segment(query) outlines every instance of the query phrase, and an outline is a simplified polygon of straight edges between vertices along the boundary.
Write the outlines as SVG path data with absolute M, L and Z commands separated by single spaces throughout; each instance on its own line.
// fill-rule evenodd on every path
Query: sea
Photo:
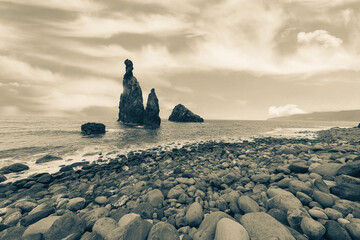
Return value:
M 23 178 L 36 173 L 45 172 L 52 173 L 58 171 L 60 167 L 75 162 L 87 161 L 91 162 L 97 160 L 101 156 L 104 160 L 112 158 L 119 154 L 125 154 L 130 151 L 143 150 L 158 147 L 168 148 L 181 147 L 182 145 L 205 141 L 225 141 L 230 142 L 246 140 L 258 137 L 314 137 L 314 132 L 333 127 L 356 127 L 358 123 L 350 122 L 288 121 L 224 120 L 207 120 L 203 123 L 175 123 L 163 119 L 159 129 L 145 129 L 141 127 L 130 127 L 117 122 L 115 118 L 98 117 L 93 119 L 89 118 L 24 116 L 18 117 L 0 117 L 0 168 L 15 163 L 24 163 L 31 169 L 21 173 L 7 174 L 8 181 Z M 82 134 L 80 128 L 82 124 L 88 122 L 100 122 L 106 124 L 106 133 L 102 135 L 86 136 Z M 46 155 L 53 155 L 63 158 L 61 160 L 40 164 L 35 164 L 36 160 Z

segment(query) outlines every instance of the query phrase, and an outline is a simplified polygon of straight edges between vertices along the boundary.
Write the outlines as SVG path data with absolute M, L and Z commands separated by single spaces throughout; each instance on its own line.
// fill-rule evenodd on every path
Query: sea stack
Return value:
M 143 104 L 142 91 L 140 86 L 137 80 L 133 75 L 133 64 L 131 60 L 127 59 L 124 61 L 126 68 L 126 72 L 123 79 L 123 92 L 120 97 L 119 110 L 118 120 L 126 124 L 143 125 L 144 117 L 144 108 Z
M 169 121 L 180 122 L 204 122 L 204 119 L 200 117 L 201 116 L 195 114 L 184 106 L 185 105 L 179 104 L 178 104 L 173 110 L 170 116 L 169 117 Z
M 148 97 L 147 103 L 144 116 L 144 124 L 146 128 L 156 128 L 160 127 L 161 120 L 159 116 L 159 112 L 160 112 L 159 106 L 158 99 L 155 92 L 155 89 L 153 88 L 150 93 Z

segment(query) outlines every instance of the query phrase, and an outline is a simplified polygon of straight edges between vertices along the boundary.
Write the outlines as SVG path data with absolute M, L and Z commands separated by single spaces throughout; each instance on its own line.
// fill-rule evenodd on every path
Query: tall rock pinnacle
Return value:
M 155 92 L 155 89 L 151 89 L 151 91 L 148 97 L 147 104 L 144 116 L 144 123 L 145 127 L 150 128 L 156 128 L 160 127 L 161 120 L 159 116 L 159 112 L 160 112 L 159 106 L 158 99 Z
M 120 97 L 119 110 L 118 120 L 126 124 L 131 124 L 142 125 L 144 118 L 144 108 L 143 104 L 142 91 L 140 86 L 137 80 L 133 75 L 133 64 L 131 60 L 126 59 L 124 63 L 125 63 L 126 67 L 126 72 L 123 79 L 123 92 Z

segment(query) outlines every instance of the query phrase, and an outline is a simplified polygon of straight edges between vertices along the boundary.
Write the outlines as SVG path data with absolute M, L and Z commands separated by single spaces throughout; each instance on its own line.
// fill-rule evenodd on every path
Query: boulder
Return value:
M 62 160 L 62 158 L 60 157 L 55 156 L 51 155 L 46 155 L 36 160 L 36 164 L 39 164 L 53 161 Z
M 6 176 L 5 176 L 2 174 L 0 174 L 0 183 L 3 182 L 7 180 Z
M 311 218 L 307 217 L 306 217 L 302 219 L 301 224 L 301 228 L 304 233 L 312 239 L 316 240 L 317 239 L 321 240 L 326 231 L 325 227 L 319 222 L 316 221 Z
M 175 227 L 172 225 L 168 223 L 162 222 L 158 222 L 160 223 L 155 224 L 151 229 L 148 237 L 147 240 L 180 240 L 179 235 Z
M 88 122 L 88 123 L 81 125 L 81 129 L 82 133 L 87 135 L 96 134 L 104 134 L 105 132 L 105 125 L 101 123 Z
M 143 220 L 138 214 L 132 214 L 134 213 L 130 214 L 126 214 L 119 220 L 118 224 L 119 227 L 118 227 L 113 230 L 106 235 L 105 240 L 117 240 L 121 239 L 126 240 L 146 240 L 152 225 L 147 221 Z
M 22 239 L 22 236 L 25 230 L 25 227 L 21 226 L 17 226 L 19 227 L 11 227 L 6 229 L 1 232 L 0 233 L 0 239 L 9 240 L 17 240 Z
M 248 196 L 241 196 L 240 198 L 239 196 L 238 203 L 239 209 L 243 211 L 245 213 L 255 212 L 259 212 L 260 210 L 259 204 L 251 198 Z
M 262 240 L 266 240 L 274 238 L 274 239 L 289 240 L 295 240 L 295 239 L 286 227 L 279 222 L 268 214 L 263 212 L 255 212 L 253 213 L 248 213 L 241 217 L 240 222 L 246 229 L 251 239 Z
M 26 165 L 21 163 L 16 163 L 12 164 L 8 166 L 6 166 L 0 169 L 0 172 L 4 174 L 6 174 L 11 173 L 24 171 L 29 169 L 30 168 Z
M 154 207 L 157 207 L 162 206 L 162 205 L 164 201 L 164 196 L 162 192 L 158 189 L 154 189 L 156 190 L 151 190 L 147 195 L 147 199 L 150 204 Z
M 297 209 L 302 207 L 303 206 L 299 199 L 292 195 L 278 195 L 274 197 L 269 199 L 267 202 L 267 207 L 270 208 L 275 208 L 280 209 L 286 212 L 291 209 Z
M 191 204 L 187 212 L 186 213 L 185 217 L 190 227 L 198 227 L 202 221 L 204 215 L 202 207 L 198 202 L 194 202 L 196 203 Z
M 151 91 L 148 97 L 147 102 L 146 108 L 144 114 L 144 124 L 146 128 L 156 128 L 160 127 L 161 121 L 159 114 L 160 110 L 157 95 L 156 97 L 155 89 L 151 89 Z
M 291 163 L 289 167 L 290 171 L 294 172 L 295 173 L 304 173 L 308 172 L 308 168 L 310 168 L 303 162 L 296 162 L 292 164 Z
M 325 223 L 326 233 L 326 235 L 327 239 L 332 240 L 351 240 L 351 238 L 349 234 L 346 229 L 342 227 L 340 223 L 336 222 L 337 221 L 330 220 Z
M 235 221 L 227 218 L 222 218 L 224 219 L 219 220 L 217 224 L 216 229 L 215 240 L 250 240 L 249 236 L 246 230 L 242 225 Z
M 348 163 L 345 165 L 344 165 L 337 171 L 336 175 L 348 175 L 354 177 L 360 177 L 360 161 L 355 161 L 357 162 Z
M 107 217 L 103 217 L 105 218 L 101 218 L 96 221 L 92 229 L 92 231 L 96 233 L 105 239 L 108 234 L 117 227 L 117 223 L 114 219 Z
M 354 240 L 360 240 L 360 222 L 352 222 L 354 223 L 349 223 L 345 225 L 346 228 L 348 232 L 352 238 Z
M 141 202 L 137 207 L 133 209 L 133 213 L 139 214 L 143 219 L 151 219 L 155 210 L 153 206 L 150 203 L 146 202 Z
M 132 60 L 126 59 L 124 63 L 126 67 L 126 72 L 123 78 L 123 92 L 120 97 L 118 121 L 128 124 L 142 125 L 144 121 L 144 110 L 142 92 L 141 88 L 137 80 L 133 75 L 133 65 Z
M 169 117 L 169 121 L 180 122 L 204 122 L 203 118 L 202 118 L 198 115 L 195 114 L 188 109 L 183 105 L 181 104 L 177 104 L 179 105 L 176 105 L 171 114 Z
M 310 216 L 305 208 L 300 208 L 298 209 L 290 209 L 287 213 L 287 221 L 289 226 L 297 231 L 301 232 L 301 227 L 300 225 L 303 218 L 310 218 Z
M 331 207 L 332 207 L 334 203 L 334 199 L 330 196 L 332 195 L 319 191 L 315 190 L 313 193 L 313 196 L 314 200 L 321 204 L 324 208 Z
M 218 212 L 214 212 L 206 216 L 200 225 L 197 232 L 196 232 L 194 236 L 194 240 L 205 240 L 214 239 L 215 236 L 216 226 L 219 220 L 224 218 L 228 218 L 232 219 L 229 215 L 223 212 L 219 211 Z
M 337 175 L 337 171 L 343 166 L 343 164 L 335 163 L 325 163 L 318 166 L 317 166 L 310 171 L 318 174 L 322 176 L 335 176 Z
M 54 222 L 60 218 L 60 216 L 49 216 L 29 226 L 25 231 L 22 237 L 25 238 L 25 237 L 30 238 L 31 236 L 32 235 L 43 234 L 47 232 L 54 223 Z
M 84 220 L 86 224 L 86 228 L 87 230 L 91 230 L 94 224 L 98 219 L 109 216 L 109 211 L 108 209 L 104 207 L 100 207 L 86 212 L 82 217 Z
M 48 216 L 52 213 L 54 212 L 54 208 L 49 204 L 45 203 L 43 203 L 31 210 L 28 215 L 21 219 L 21 225 L 25 226 L 29 226 L 29 225 L 34 223 Z
M 337 185 L 330 188 L 331 193 L 332 193 L 341 198 L 350 200 L 355 201 L 360 201 L 360 193 L 359 188 L 360 190 L 360 185 L 356 184 L 345 183 L 343 184 Z
M 71 212 L 70 212 L 61 216 L 60 218 L 56 219 L 47 232 L 44 233 L 43 236 L 45 240 L 60 240 L 65 238 L 73 234 L 81 234 L 84 232 L 85 228 L 85 223 L 80 217 L 75 214 Z

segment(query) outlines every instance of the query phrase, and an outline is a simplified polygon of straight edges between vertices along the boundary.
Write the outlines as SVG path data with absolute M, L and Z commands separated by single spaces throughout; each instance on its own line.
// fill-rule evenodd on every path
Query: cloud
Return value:
M 268 115 L 274 117 L 285 116 L 294 114 L 298 114 L 307 113 L 303 110 L 301 109 L 296 105 L 292 104 L 286 104 L 288 105 L 280 106 L 273 106 L 269 107 L 268 111 Z
M 34 67 L 27 63 L 12 57 L 0 55 L 0 69 L 3 69 L 0 72 L 0 78 L 3 79 L 14 80 L 26 83 L 46 83 L 59 81 L 61 78 L 59 74 L 51 72 L 50 70 Z
M 175 86 L 176 87 L 171 87 L 177 91 L 184 93 L 189 93 L 187 94 L 193 93 L 193 90 L 190 88 L 189 87 Z
M 298 42 L 301 44 L 311 44 L 315 43 L 320 44 L 326 48 L 331 47 L 339 47 L 343 42 L 341 39 L 336 37 L 329 34 L 328 31 L 322 30 L 317 30 L 313 32 L 304 33 L 306 32 L 299 32 L 297 38 Z
M 15 26 L 7 25 L 0 23 L 0 40 L 1 38 L 0 45 L 0 50 L 5 50 L 10 48 L 11 47 L 16 46 L 23 36 Z
M 237 102 L 236 103 L 239 105 L 243 106 L 247 104 L 247 102 L 248 101 L 239 99 L 235 101 Z
M 351 3 L 355 3 L 359 1 L 357 0 L 282 0 L 286 3 L 296 3 L 307 6 L 313 8 L 322 8 L 324 9 L 336 7 L 347 4 Z
M 105 17 L 87 14 L 81 14 L 75 21 L 62 23 L 53 23 L 52 25 L 63 30 L 55 30 L 54 34 L 65 36 L 78 37 L 85 37 L 90 38 L 94 37 L 103 38 L 109 38 L 115 34 L 124 33 L 128 33 L 147 34 L 147 33 L 164 35 L 176 33 L 185 29 L 189 26 L 178 17 L 170 15 L 161 15 L 157 14 L 145 15 L 146 14 L 131 16 L 119 12 L 111 14 L 111 17 Z
M 100 1 L 84 0 L 45 0 L 47 1 L 39 0 L 0 0 L 0 2 L 8 2 L 14 4 L 18 4 L 36 6 L 50 8 L 65 10 L 72 11 L 89 12 L 98 11 L 102 9 L 104 7 L 98 2 Z

